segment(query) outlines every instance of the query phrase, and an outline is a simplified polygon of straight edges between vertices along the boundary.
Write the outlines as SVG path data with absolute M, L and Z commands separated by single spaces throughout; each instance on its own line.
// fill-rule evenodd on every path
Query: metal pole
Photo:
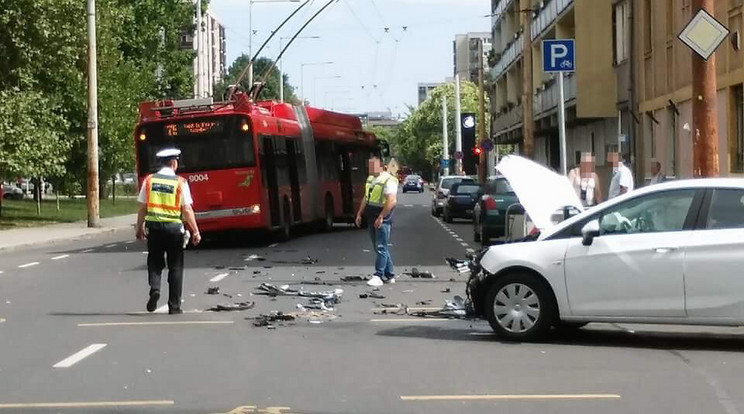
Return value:
M 304 85 L 304 64 L 301 64 L 301 88 L 300 92 L 301 98 L 301 105 L 304 106 L 305 104 Z
M 523 12 L 524 25 L 523 38 L 523 97 L 522 101 L 523 115 L 523 153 L 528 158 L 533 158 L 534 148 L 534 136 L 533 75 L 532 44 L 531 36 L 532 18 L 533 11 L 531 7 L 532 1 L 524 2 L 527 6 Z
M 692 61 L 692 90 L 693 146 L 694 152 L 693 175 L 699 177 L 715 177 L 719 175 L 718 143 L 718 136 L 717 125 L 718 121 L 717 104 L 716 58 L 715 53 L 706 61 L 693 52 Z M 703 9 L 714 16 L 714 0 L 693 0 L 691 5 L 694 12 Z
M 95 0 L 87 0 L 88 46 L 88 53 L 89 57 L 88 68 L 88 117 L 87 168 L 88 172 L 87 193 L 88 227 L 99 227 L 99 184 L 98 157 L 97 94 L 97 56 L 96 33 L 96 11 Z
M 284 103 L 284 83 L 283 76 L 284 76 L 282 68 L 282 59 L 279 59 L 278 65 L 280 81 L 279 79 L 279 88 L 280 102 Z M 280 52 L 282 49 L 282 39 L 280 36 L 279 42 L 280 48 Z
M 249 40 L 248 45 L 249 50 L 248 53 L 249 58 L 252 58 L 253 54 L 252 53 L 252 40 L 253 36 L 252 27 L 252 10 L 253 0 L 248 0 L 249 4 L 248 29 Z M 249 88 L 253 88 L 254 73 L 254 69 L 252 63 L 249 68 L 248 78 Z
M 200 98 L 203 97 L 203 81 L 202 77 L 203 67 L 203 61 L 202 56 L 203 48 L 202 39 L 203 41 L 202 30 L 202 4 L 201 0 L 196 0 L 196 18 L 197 22 L 196 27 L 196 37 L 197 65 L 196 88 L 196 98 Z
M 443 108 L 443 117 L 442 115 L 443 123 L 443 147 L 442 158 L 445 162 L 444 161 L 443 175 L 445 176 L 449 175 L 449 150 L 448 127 L 448 121 L 447 100 L 447 96 L 445 95 L 442 100 Z
M 456 133 L 456 141 L 455 146 L 456 152 L 462 153 L 462 135 L 460 95 L 460 78 L 459 74 L 455 74 L 455 111 Z M 455 173 L 459 175 L 462 170 L 462 159 L 456 159 Z
M 558 112 L 560 151 L 560 156 L 561 172 L 564 176 L 567 175 L 566 148 L 565 104 L 564 89 L 564 73 L 560 71 L 558 75 L 559 93 L 559 114 Z
M 479 48 L 479 68 L 478 91 L 479 102 L 478 139 L 478 145 L 482 150 L 482 145 L 485 139 L 485 106 L 484 73 L 483 50 L 483 40 L 478 38 Z M 479 157 L 478 174 L 479 182 L 485 184 L 487 177 L 487 158 L 490 157 L 490 151 L 482 151 Z

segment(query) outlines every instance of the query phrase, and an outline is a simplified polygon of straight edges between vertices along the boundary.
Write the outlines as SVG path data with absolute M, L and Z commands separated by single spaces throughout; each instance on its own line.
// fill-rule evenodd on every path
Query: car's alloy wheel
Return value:
M 503 339 L 519 341 L 531 341 L 540 339 L 548 332 L 555 317 L 556 311 L 552 294 L 544 282 L 529 274 L 517 273 L 502 277 L 494 282 L 486 298 L 486 316 L 492 328 Z

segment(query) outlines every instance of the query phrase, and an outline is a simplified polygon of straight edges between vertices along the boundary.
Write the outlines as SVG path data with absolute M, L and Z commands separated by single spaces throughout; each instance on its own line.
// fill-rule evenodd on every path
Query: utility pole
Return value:
M 532 158 L 534 150 L 534 119 L 533 96 L 533 71 L 531 30 L 532 24 L 532 8 L 530 7 L 532 2 L 523 0 L 522 4 L 528 7 L 522 7 L 523 21 L 523 78 L 523 97 L 522 101 L 523 117 L 523 146 L 522 151 L 525 157 Z
M 459 153 L 460 157 L 456 157 L 455 164 L 455 174 L 460 175 L 462 171 L 462 124 L 461 115 L 460 92 L 460 78 L 459 73 L 455 75 L 455 111 L 456 133 L 456 140 L 455 147 L 456 153 Z
M 483 40 L 479 38 L 478 40 L 479 48 L 479 69 L 478 90 L 479 102 L 478 137 L 478 145 L 482 150 L 482 145 L 485 139 L 485 103 L 484 76 L 483 45 Z M 490 151 L 481 151 L 479 156 L 478 171 L 478 178 L 480 183 L 485 184 L 487 176 L 487 161 Z
M 87 172 L 88 172 L 87 193 L 88 227 L 99 227 L 99 185 L 98 154 L 97 97 L 97 56 L 96 33 L 96 11 L 95 0 L 87 0 L 88 46 L 88 96 L 89 100 L 88 113 Z
M 199 98 L 203 97 L 202 73 L 203 69 L 202 54 L 203 50 L 202 39 L 202 13 L 201 0 L 196 0 L 196 44 L 197 60 L 196 64 L 197 68 L 196 85 L 196 94 L 195 98 Z
M 445 176 L 449 175 L 449 150 L 448 127 L 447 97 L 445 93 L 442 100 L 443 111 L 442 115 L 443 131 L 443 143 L 442 158 L 444 166 L 443 169 L 443 175 Z
M 692 53 L 692 89 L 693 147 L 694 153 L 693 172 L 695 177 L 719 177 L 718 140 L 717 122 L 718 124 L 717 101 L 716 63 L 714 53 L 706 61 L 696 53 Z M 693 0 L 691 5 L 693 11 L 703 9 L 714 16 L 714 0 Z

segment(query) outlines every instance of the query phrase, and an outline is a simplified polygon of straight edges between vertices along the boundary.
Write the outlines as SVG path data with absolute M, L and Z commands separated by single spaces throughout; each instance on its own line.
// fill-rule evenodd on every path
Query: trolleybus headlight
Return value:
M 253 214 L 259 214 L 261 211 L 260 205 L 257 204 L 250 207 L 250 213 Z
M 147 138 L 145 133 L 143 132 L 139 134 L 139 140 L 141 141 L 145 141 L 146 139 Z
M 245 121 L 243 124 L 242 122 L 241 128 L 240 126 L 242 132 L 248 132 L 250 128 L 250 127 L 247 122 L 246 124 Z

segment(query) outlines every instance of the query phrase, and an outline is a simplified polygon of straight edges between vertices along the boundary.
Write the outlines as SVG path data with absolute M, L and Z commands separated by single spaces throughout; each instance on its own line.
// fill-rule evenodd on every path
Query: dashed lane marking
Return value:
M 103 247 L 106 248 L 108 248 L 106 249 L 115 247 L 119 244 L 117 243 L 113 244 L 111 244 Z
M 107 346 L 106 344 L 91 344 L 91 345 L 63 360 L 52 366 L 55 368 L 68 368 L 74 365 L 89 356 L 93 354 Z
M 136 240 L 130 240 L 126 242 L 124 243 L 126 244 L 132 244 L 136 242 Z
M 62 255 L 51 258 L 51 260 L 60 260 L 66 258 L 67 258 L 70 256 L 66 254 L 64 255 Z
M 111 401 L 89 402 L 58 402 L 36 403 L 0 403 L 0 409 L 27 409 L 44 408 L 51 409 L 74 408 L 100 408 L 123 407 L 152 406 L 174 405 L 176 403 L 171 400 L 146 400 L 144 401 Z
M 230 274 L 228 273 L 221 273 L 210 279 L 210 282 L 218 282 L 222 280 Z
M 24 265 L 19 265 L 18 268 L 26 268 L 34 266 L 39 264 L 39 262 L 29 262 L 31 263 L 22 264 Z
M 87 249 L 85 250 L 84 250 L 80 253 L 89 253 L 94 251 L 94 249 Z
M 6 320 L 7 319 L 1 318 L 0 319 L 0 323 L 4 323 Z
M 233 324 L 235 321 L 227 321 L 224 320 L 220 321 L 172 321 L 150 322 L 120 322 L 98 323 L 81 323 L 76 326 L 81 327 L 106 327 L 129 326 L 148 326 L 171 325 L 211 325 L 209 324 L 220 325 Z
M 464 242 L 460 244 L 464 247 L 469 247 L 469 244 L 468 243 L 464 243 Z
M 274 243 L 269 245 L 268 244 L 268 248 L 274 248 L 278 246 L 280 244 L 278 243 Z
M 471 253 L 475 253 L 475 249 L 471 248 L 469 248 L 465 250 L 467 251 L 465 252 Z
M 5 271 L 0 271 L 0 274 L 3 274 L 4 272 Z
M 417 396 L 400 396 L 401 400 L 406 401 L 462 401 L 485 400 L 588 400 L 593 399 L 597 400 L 602 399 L 620 399 L 622 395 L 616 394 L 510 394 L 504 394 L 500 395 L 439 395 Z
M 404 207 L 414 207 L 414 205 L 412 204 L 408 204 L 404 205 Z

